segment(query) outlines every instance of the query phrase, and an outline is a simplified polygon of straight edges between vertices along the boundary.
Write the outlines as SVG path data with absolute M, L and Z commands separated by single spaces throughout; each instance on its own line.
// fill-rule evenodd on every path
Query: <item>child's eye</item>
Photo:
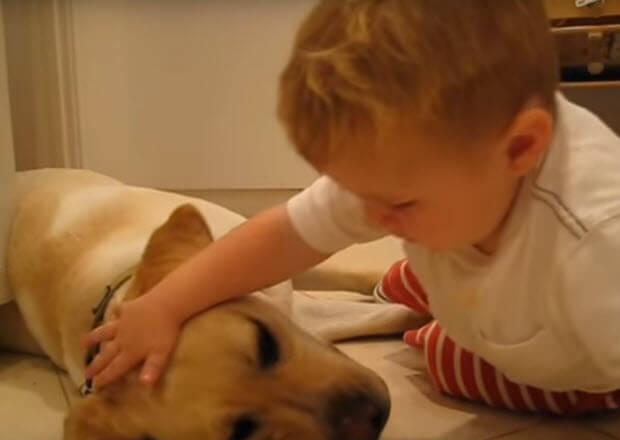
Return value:
M 411 201 L 409 201 L 396 204 L 392 205 L 392 208 L 396 210 L 404 210 L 412 207 L 418 202 L 414 200 Z

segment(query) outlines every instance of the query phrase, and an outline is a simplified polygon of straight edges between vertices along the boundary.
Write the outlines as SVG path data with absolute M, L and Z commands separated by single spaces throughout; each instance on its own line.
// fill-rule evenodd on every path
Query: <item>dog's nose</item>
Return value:
M 388 418 L 390 407 L 389 401 L 378 397 L 374 397 L 364 393 L 338 395 L 330 401 L 329 417 L 334 433 L 334 439 L 343 440 L 377 440 Z

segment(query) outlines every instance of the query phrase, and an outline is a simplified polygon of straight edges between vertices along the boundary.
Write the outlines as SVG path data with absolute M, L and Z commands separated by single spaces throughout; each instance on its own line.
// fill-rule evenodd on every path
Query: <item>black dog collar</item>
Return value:
M 127 275 L 115 284 L 106 286 L 104 294 L 97 306 L 92 309 L 94 317 L 91 329 L 94 329 L 100 326 L 104 320 L 107 308 L 114 295 L 125 283 L 131 279 L 132 275 Z M 85 362 L 87 367 L 101 350 L 101 344 L 96 344 L 87 350 Z M 80 395 L 85 396 L 91 394 L 93 391 L 93 383 L 92 378 L 85 380 L 84 384 L 80 387 Z

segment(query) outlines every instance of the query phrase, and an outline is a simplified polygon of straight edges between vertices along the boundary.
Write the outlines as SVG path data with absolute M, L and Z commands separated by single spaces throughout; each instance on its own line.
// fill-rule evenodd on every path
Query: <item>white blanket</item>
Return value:
M 428 318 L 421 318 L 407 307 L 395 304 L 377 303 L 371 293 L 375 285 L 394 262 L 402 258 L 400 242 L 392 237 L 371 243 L 354 246 L 333 256 L 315 268 L 294 278 L 292 283 L 286 282 L 265 292 L 289 313 L 298 325 L 324 339 L 333 342 L 355 338 L 388 335 L 397 335 L 407 330 L 420 327 L 426 322 Z
M 292 308 L 292 315 L 297 324 L 309 331 L 324 339 L 332 342 L 361 337 L 399 334 L 406 330 L 419 327 L 425 322 L 425 318 L 421 318 L 404 306 L 393 304 L 385 304 L 375 303 L 372 296 L 353 292 L 339 291 L 295 291 L 293 295 Z

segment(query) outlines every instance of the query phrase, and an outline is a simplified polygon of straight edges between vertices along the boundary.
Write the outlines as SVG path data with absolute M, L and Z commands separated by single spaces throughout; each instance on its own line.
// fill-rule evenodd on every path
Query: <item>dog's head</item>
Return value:
M 120 381 L 86 398 L 71 410 L 65 425 L 65 440 L 142 439 L 173 440 L 293 440 L 368 440 L 377 439 L 386 421 L 389 410 L 389 396 L 386 386 L 376 374 L 346 357 L 334 348 L 302 331 L 285 315 L 259 296 L 249 296 L 217 306 L 191 319 L 184 327 L 179 343 L 163 378 L 152 388 L 139 384 L 135 371 Z M 183 261 L 211 242 L 210 231 L 198 211 L 187 205 L 176 210 L 167 222 L 152 235 L 132 288 L 133 295 L 143 294 Z

